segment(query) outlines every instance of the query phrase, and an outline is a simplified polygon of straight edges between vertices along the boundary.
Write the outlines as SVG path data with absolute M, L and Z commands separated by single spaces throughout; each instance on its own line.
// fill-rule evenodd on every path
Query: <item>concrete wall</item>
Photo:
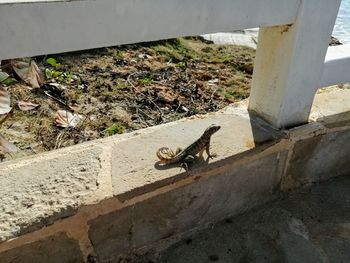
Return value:
M 245 102 L 231 106 L 221 112 L 146 129 L 135 133 L 112 137 L 43 154 L 33 157 L 0 164 L 0 185 L 8 186 L 0 192 L 0 262 L 97 262 L 120 262 L 120 258 L 143 261 L 141 254 L 149 252 L 155 253 L 187 234 L 233 215 L 239 214 L 276 197 L 279 193 L 336 176 L 349 174 L 350 168 L 347 158 L 350 154 L 350 115 L 343 112 L 350 110 L 339 104 L 339 100 L 350 100 L 350 91 L 338 89 L 316 95 L 313 114 L 316 121 L 287 131 L 274 130 L 261 119 L 247 111 Z M 222 128 L 212 139 L 212 150 L 219 154 L 214 160 L 198 160 L 187 173 L 178 166 L 164 167 L 158 164 L 154 153 L 158 147 L 166 145 L 173 147 L 186 145 L 198 137 L 210 123 L 220 124 Z

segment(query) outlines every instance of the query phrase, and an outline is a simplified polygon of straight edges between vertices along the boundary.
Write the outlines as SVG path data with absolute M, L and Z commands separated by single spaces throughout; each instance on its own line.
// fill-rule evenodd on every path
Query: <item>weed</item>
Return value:
M 139 84 L 144 85 L 148 85 L 152 84 L 153 80 L 153 76 L 151 75 L 146 75 L 146 76 L 138 80 Z
M 53 68 L 46 68 L 45 71 L 45 75 L 46 79 L 55 79 L 60 81 L 64 81 L 69 83 L 73 81 L 77 78 L 76 77 L 72 72 L 68 71 L 61 71 L 61 64 L 56 61 L 57 60 L 53 58 L 49 58 L 45 61 Z
M 57 69 L 58 67 L 59 69 L 61 65 L 59 62 L 58 64 L 55 58 L 48 58 L 46 61 L 48 64 Z
M 183 69 L 186 68 L 187 64 L 186 66 L 186 62 L 180 61 L 182 62 L 178 62 L 176 65 L 176 67 Z
M 117 134 L 121 134 L 125 132 L 126 128 L 121 122 L 118 122 L 114 124 L 109 127 L 105 130 L 106 134 L 109 136 Z
M 175 39 L 164 41 L 163 43 L 153 46 L 152 49 L 158 53 L 166 56 L 170 59 L 175 62 L 180 62 L 184 60 L 193 59 L 197 58 L 197 54 L 191 49 L 186 45 L 186 41 L 181 38 L 177 38 L 179 39 Z

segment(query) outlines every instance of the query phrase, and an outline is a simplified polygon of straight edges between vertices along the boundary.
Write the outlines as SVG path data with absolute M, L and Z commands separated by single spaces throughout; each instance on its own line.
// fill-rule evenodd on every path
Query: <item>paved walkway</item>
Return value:
M 162 254 L 160 262 L 177 263 L 235 262 L 239 263 L 250 262 L 265 262 L 316 263 L 320 262 L 331 263 L 350 263 L 350 176 L 339 178 L 316 185 L 308 189 L 304 189 L 282 197 L 278 200 L 261 207 L 256 210 L 232 219 L 228 219 L 208 230 L 193 236 L 173 246 Z

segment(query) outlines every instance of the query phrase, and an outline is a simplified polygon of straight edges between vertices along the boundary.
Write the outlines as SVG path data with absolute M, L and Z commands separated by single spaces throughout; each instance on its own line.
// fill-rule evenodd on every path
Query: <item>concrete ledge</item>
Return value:
M 337 99 L 350 99 L 348 90 L 335 89 L 329 91 L 327 96 L 321 93 L 316 96 L 313 115 L 315 122 L 287 131 L 274 130 L 260 119 L 246 110 L 247 101 L 236 104 L 218 113 L 200 116 L 119 136 L 112 137 L 31 157 L 0 164 L 0 184 L 7 187 L 0 192 L 0 233 L 0 262 L 39 262 L 46 249 L 52 263 L 60 258 L 75 259 L 79 262 L 87 262 L 88 258 L 97 257 L 100 262 L 114 262 L 119 258 L 145 252 L 149 249 L 159 249 L 165 244 L 182 237 L 189 232 L 230 216 L 235 215 L 274 198 L 279 192 L 295 188 L 342 174 L 349 173 L 350 169 L 346 156 L 350 156 L 350 126 Z M 200 160 L 187 172 L 175 165 L 165 169 L 157 164 L 155 152 L 159 146 L 183 147 L 197 138 L 210 123 L 220 124 L 222 128 L 212 139 L 212 150 L 219 154 L 214 160 Z M 52 246 L 62 246 L 67 253 L 40 245 L 44 240 L 52 240 Z M 24 257 L 27 252 L 33 254 L 32 258 Z M 324 98 L 335 98 L 329 102 Z M 326 110 L 329 116 L 323 115 Z

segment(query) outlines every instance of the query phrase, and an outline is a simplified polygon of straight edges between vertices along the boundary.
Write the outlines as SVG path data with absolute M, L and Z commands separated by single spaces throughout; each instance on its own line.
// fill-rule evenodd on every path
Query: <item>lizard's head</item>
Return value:
M 205 133 L 211 135 L 218 131 L 221 127 L 221 126 L 213 124 L 209 126 L 205 131 Z

